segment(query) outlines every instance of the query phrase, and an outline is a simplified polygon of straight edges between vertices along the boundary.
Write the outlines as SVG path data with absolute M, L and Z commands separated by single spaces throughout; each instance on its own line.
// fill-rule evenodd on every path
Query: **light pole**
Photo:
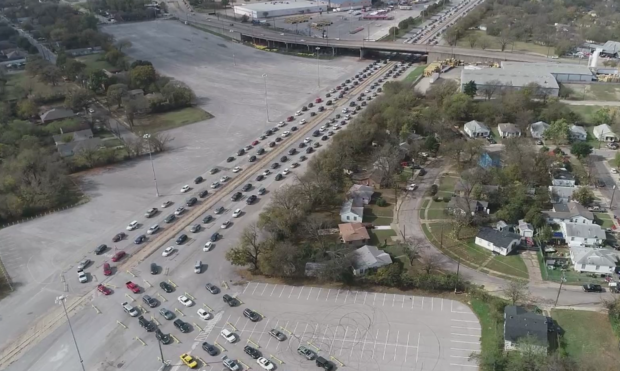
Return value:
M 616 185 L 613 185 L 612 197 L 611 198 L 609 208 L 612 209 L 612 205 L 615 193 L 616 187 Z
M 316 50 L 317 60 L 317 78 L 318 88 L 320 88 L 320 72 L 319 55 L 320 47 L 316 47 L 315 50 Z
M 156 175 L 154 167 L 154 163 L 152 157 L 152 153 L 150 141 L 151 135 L 149 134 L 144 134 L 143 137 L 147 142 L 149 151 L 149 155 L 152 167 L 152 169 L 156 191 L 156 196 L 159 197 Z
M 76 349 L 79 359 L 83 371 L 87 371 L 85 369 L 84 363 L 79 350 L 78 344 L 73 331 L 69 316 L 68 315 L 65 304 L 66 297 L 64 296 L 58 296 L 55 300 L 56 305 L 57 304 L 61 304 L 63 308 L 65 315 L 67 319 L 71 334 L 73 338 Z
M 267 74 L 263 74 L 262 76 L 264 80 L 264 91 L 265 107 L 266 111 L 267 123 L 270 122 L 268 106 L 267 93 Z
M 232 54 L 233 62 L 234 66 L 236 66 L 235 54 L 234 53 Z

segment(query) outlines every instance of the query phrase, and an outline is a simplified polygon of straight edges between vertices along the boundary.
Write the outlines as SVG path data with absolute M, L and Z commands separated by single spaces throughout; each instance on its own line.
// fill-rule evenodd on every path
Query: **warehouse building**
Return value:
M 536 73 L 549 73 L 554 76 L 557 82 L 563 83 L 578 82 L 589 82 L 595 80 L 595 76 L 587 65 L 571 64 L 545 63 L 546 62 L 534 63 L 515 62 L 507 61 L 503 61 L 501 64 L 502 69 L 517 73 L 529 73 L 532 71 L 536 71 Z
M 558 83 L 553 75 L 547 72 L 541 72 L 535 69 L 531 69 L 527 72 L 523 71 L 514 71 L 497 68 L 489 68 L 478 70 L 468 69 L 464 68 L 461 73 L 461 92 L 467 82 L 474 81 L 477 87 L 477 94 L 483 96 L 488 92 L 493 92 L 496 97 L 501 91 L 510 90 L 519 90 L 533 83 L 537 84 L 550 96 L 559 96 L 559 87 Z
M 262 19 L 285 16 L 298 15 L 323 12 L 327 10 L 328 6 L 328 1 L 310 1 L 302 0 L 298 1 L 292 0 L 288 1 L 274 1 L 262 3 L 247 4 L 236 6 L 234 6 L 235 15 L 242 17 L 243 15 L 247 15 L 251 19 Z
M 370 8 L 372 5 L 372 0 L 329 0 L 330 7 L 334 9 L 339 9 L 340 11 L 357 10 L 364 8 Z

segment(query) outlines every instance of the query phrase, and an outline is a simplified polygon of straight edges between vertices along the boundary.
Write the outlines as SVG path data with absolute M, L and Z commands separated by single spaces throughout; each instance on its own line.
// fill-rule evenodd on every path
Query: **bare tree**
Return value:
M 167 144 L 171 141 L 175 139 L 169 135 L 165 133 L 158 132 L 158 133 L 151 134 L 149 140 L 152 152 L 163 152 L 167 149 Z
M 490 46 L 490 42 L 489 38 L 483 36 L 479 38 L 478 43 L 478 44 L 482 50 L 484 50 Z
M 432 253 L 428 253 L 430 254 L 426 254 L 420 258 L 420 261 L 422 265 L 422 267 L 426 274 L 428 275 L 435 270 L 439 268 L 440 263 L 441 259 L 440 255 Z
M 321 248 L 322 251 L 325 251 L 327 247 L 328 237 L 323 231 L 324 228 L 328 227 L 328 222 L 323 216 L 312 214 L 307 217 L 302 226 L 304 233 L 308 238 L 317 242 Z
M 131 157 L 138 157 L 145 153 L 145 149 L 144 142 L 141 138 L 137 138 L 128 137 L 121 139 L 124 141 L 125 147 Z
M 402 153 L 399 146 L 395 143 L 388 142 L 373 154 L 373 166 L 379 173 L 381 177 L 382 186 L 391 187 L 395 181 L 394 176 L 400 168 L 400 161 L 402 157 Z
M 467 36 L 467 40 L 470 47 L 471 48 L 473 49 L 478 41 L 479 37 L 477 33 L 472 32 Z
M 405 239 L 403 243 L 404 250 L 403 251 L 407 257 L 411 265 L 413 265 L 413 262 L 420 257 L 420 252 L 423 248 L 427 247 L 425 238 L 417 236 L 410 236 Z
M 527 284 L 522 281 L 508 281 L 508 285 L 503 291 L 504 295 L 506 295 L 510 301 L 512 305 L 514 305 L 527 299 L 529 294 L 527 290 Z
M 489 81 L 484 85 L 479 88 L 479 92 L 485 96 L 487 100 L 489 100 L 498 92 L 502 90 L 502 83 L 498 80 L 493 80 Z
M 130 128 L 133 132 L 134 126 L 134 121 L 136 113 L 136 106 L 134 102 L 130 100 L 126 100 L 125 105 L 125 115 Z
M 500 44 L 501 51 L 503 52 L 508 44 L 514 41 L 514 38 L 510 30 L 511 29 L 504 29 L 500 34 L 498 38 L 498 40 Z
M 119 40 L 116 46 L 118 51 L 122 53 L 122 49 L 126 47 L 131 47 L 132 45 L 131 41 L 130 41 L 126 39 L 123 39 Z

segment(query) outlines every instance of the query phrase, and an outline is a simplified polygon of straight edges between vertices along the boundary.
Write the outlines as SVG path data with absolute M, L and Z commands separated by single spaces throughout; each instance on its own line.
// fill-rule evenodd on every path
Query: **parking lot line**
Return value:
M 404 362 L 405 364 L 407 361 L 408 352 L 409 344 L 410 333 L 408 331 L 407 336 L 406 350 Z
M 431 311 L 435 310 L 434 309 L 434 298 L 431 298 Z
M 399 329 L 397 332 L 396 347 L 394 355 L 394 361 L 396 361 L 397 349 L 398 351 L 399 343 L 398 341 L 399 337 Z
M 480 350 L 476 350 L 460 348 L 449 348 L 452 350 L 462 351 L 475 352 L 480 352 Z
M 298 296 L 298 301 L 300 297 L 302 292 L 303 292 L 304 287 L 303 286 Z
M 441 311 L 443 311 L 443 303 L 444 301 L 442 297 L 441 302 Z
M 334 335 L 331 342 L 329 349 L 329 354 L 332 354 L 332 351 L 334 343 L 336 339 L 337 334 L 340 327 L 338 326 L 337 326 L 334 332 Z M 344 344 L 344 340 L 343 338 L 343 342 Z
M 349 292 L 350 292 L 348 289 L 346 294 L 344 303 L 346 304 L 346 302 L 348 298 Z
M 340 291 L 340 289 L 338 289 L 336 299 L 335 297 L 335 302 L 337 302 Z
M 272 296 L 277 286 L 278 285 L 274 285 L 274 287 L 270 295 L 271 296 Z
M 459 322 L 474 323 L 479 323 L 479 321 L 475 320 L 463 320 L 455 319 L 451 319 L 451 321 Z
M 474 367 L 478 368 L 478 365 L 470 365 L 458 364 L 454 364 L 452 363 L 449 365 L 454 366 L 469 367 Z
M 270 320 L 269 318 L 263 329 L 261 332 L 260 336 L 257 342 L 260 343 L 261 339 L 265 332 L 265 330 L 267 327 L 270 321 Z
M 268 286 L 268 284 L 266 284 L 265 287 L 261 293 L 261 297 L 263 295 L 265 291 Z
M 376 292 L 374 295 L 373 302 L 373 306 L 374 306 L 377 294 Z
M 464 329 L 480 331 L 482 329 L 478 328 L 463 327 L 459 326 L 451 326 L 451 328 L 460 329 Z
M 418 336 L 418 343 L 416 349 L 416 364 L 418 363 L 419 351 L 420 347 L 420 343 L 421 333 L 419 333 Z
M 393 300 L 392 307 L 394 306 L 396 295 L 394 294 L 393 296 Z
M 300 344 L 303 344 L 303 338 L 307 333 L 307 329 L 309 324 L 307 322 L 306 325 L 302 334 L 300 338 L 299 337 Z
M 390 330 L 388 329 L 387 333 L 386 334 L 386 338 L 384 347 L 383 358 L 382 357 L 383 361 L 385 358 L 385 354 L 387 347 L 389 335 Z
M 271 339 L 272 341 L 272 336 L 269 336 L 268 340 L 267 347 L 269 346 Z M 279 321 L 280 320 L 277 320 L 276 325 L 275 324 L 274 328 L 277 329 Z
M 479 340 L 478 342 L 465 341 L 457 340 L 449 340 L 452 342 L 457 343 L 474 344 L 478 345 L 480 344 Z
M 468 359 L 471 357 L 467 356 L 460 356 L 450 355 L 451 358 L 459 358 Z
M 480 337 L 479 333 L 478 335 L 474 334 L 473 335 L 471 334 L 463 334 L 455 333 L 451 333 L 451 335 L 460 336 L 478 337 Z
M 374 359 L 374 355 L 377 341 L 379 332 L 379 330 L 377 330 L 374 344 L 373 348 L 372 359 Z
M 369 332 L 370 331 L 366 331 L 366 333 L 364 337 L 363 346 L 361 352 L 362 356 L 364 353 L 365 346 L 367 342 L 366 342 Z
M 422 303 L 421 308 L 423 311 L 424 307 L 424 297 L 422 297 Z
M 325 301 L 327 301 L 329 297 L 331 289 L 328 289 L 328 291 Z
M 288 298 L 290 298 L 293 292 L 295 287 L 293 287 L 295 286 L 291 287 L 291 292 L 289 294 Z
M 256 284 L 256 285 L 253 291 L 252 290 L 252 294 L 253 296 L 255 292 L 259 285 L 260 284 Z
M 286 286 L 284 286 L 283 285 L 282 290 L 280 293 L 279 297 L 281 297 L 283 292 L 284 292 Z
M 343 336 L 341 348 L 339 354 L 339 355 L 341 354 L 344 347 L 344 344 L 347 336 L 348 330 L 348 326 L 346 326 L 344 337 Z M 353 345 L 352 348 L 354 345 L 353 343 Z
M 247 337 L 250 338 L 252 337 L 255 330 L 258 324 L 258 322 L 255 322 L 255 324 L 251 331 L 249 336 Z
M 415 301 L 415 296 L 412 296 L 412 302 L 411 309 L 413 309 Z
M 354 337 L 353 344 L 351 347 L 350 354 L 349 358 L 352 358 L 352 352 L 356 344 L 357 335 L 358 331 L 358 328 L 356 328 Z M 341 355 L 343 349 L 341 348 L 339 355 Z
M 320 288 L 317 294 L 317 296 L 315 300 L 318 300 L 320 293 L 322 290 L 321 288 Z
M 365 304 L 368 292 L 366 292 L 365 295 L 364 299 L 364 303 L 362 304 Z
M 309 300 L 310 294 L 311 296 L 312 290 L 313 289 L 311 286 L 310 291 L 306 299 L 307 300 Z
M 384 294 L 383 305 L 382 306 L 386 305 L 385 304 L 385 300 L 387 296 L 387 294 Z
M 354 301 L 354 305 L 356 303 L 357 295 L 358 295 L 358 291 L 356 291 Z

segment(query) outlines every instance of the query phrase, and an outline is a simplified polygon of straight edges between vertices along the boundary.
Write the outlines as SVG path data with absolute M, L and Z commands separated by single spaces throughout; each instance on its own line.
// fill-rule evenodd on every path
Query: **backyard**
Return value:
M 364 207 L 363 223 L 371 223 L 376 226 L 387 226 L 391 225 L 393 220 L 395 199 L 392 191 L 386 189 L 383 193 L 379 193 L 379 195 L 376 199 L 381 198 L 386 201 L 386 205 L 382 206 L 377 205 L 376 201 Z
M 576 105 L 568 105 L 568 108 L 582 117 L 584 124 L 588 124 L 593 125 L 594 121 L 593 117 L 595 112 L 604 107 L 601 106 L 596 106 Z

